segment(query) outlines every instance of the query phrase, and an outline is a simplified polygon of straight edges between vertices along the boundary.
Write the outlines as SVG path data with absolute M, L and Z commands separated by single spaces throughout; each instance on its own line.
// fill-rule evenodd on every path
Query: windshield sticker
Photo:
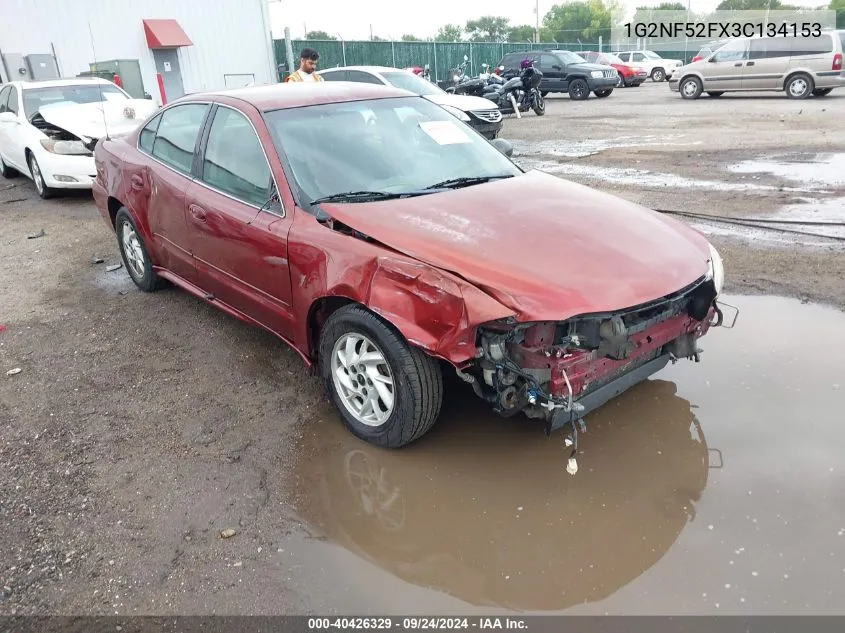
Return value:
M 445 145 L 467 143 L 472 143 L 471 138 L 456 124 L 450 121 L 428 121 L 419 123 L 420 127 L 437 143 L 441 145 Z

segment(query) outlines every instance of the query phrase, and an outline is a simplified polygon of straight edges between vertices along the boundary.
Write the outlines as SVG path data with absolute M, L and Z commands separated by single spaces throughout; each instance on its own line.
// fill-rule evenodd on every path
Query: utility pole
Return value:
M 370 41 L 373 41 L 373 28 L 371 23 L 370 26 Z

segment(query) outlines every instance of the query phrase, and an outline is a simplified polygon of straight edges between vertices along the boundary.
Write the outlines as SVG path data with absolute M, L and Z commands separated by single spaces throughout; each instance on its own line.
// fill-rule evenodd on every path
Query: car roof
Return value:
M 233 99 L 249 103 L 259 110 L 265 111 L 365 100 L 401 97 L 420 97 L 411 92 L 383 85 L 348 82 L 321 82 L 317 83 L 298 83 L 276 84 L 191 94 L 178 100 L 180 102 Z
M 13 81 L 8 83 L 18 85 L 23 89 L 70 86 L 79 85 L 96 85 L 115 86 L 113 82 L 103 79 L 95 77 L 80 77 L 78 78 L 69 78 L 45 80 L 27 80 Z

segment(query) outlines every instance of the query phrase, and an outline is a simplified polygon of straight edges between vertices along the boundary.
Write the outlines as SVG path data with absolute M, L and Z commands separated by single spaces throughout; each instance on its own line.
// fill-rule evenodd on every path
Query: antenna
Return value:
M 108 140 L 109 136 L 108 132 L 107 119 L 106 115 L 102 89 L 102 85 L 99 77 L 96 77 L 100 100 L 100 108 L 103 115 L 103 119 L 105 134 L 105 139 Z M 88 27 L 91 44 L 94 63 L 94 67 L 98 68 L 96 52 L 94 44 L 94 39 L 90 19 L 88 22 Z

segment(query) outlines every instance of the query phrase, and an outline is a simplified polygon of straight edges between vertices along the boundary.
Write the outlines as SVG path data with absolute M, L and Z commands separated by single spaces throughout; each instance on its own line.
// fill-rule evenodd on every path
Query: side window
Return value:
M 242 201 L 261 206 L 270 198 L 273 187 L 273 183 L 271 171 L 259 140 L 251 124 L 245 116 L 228 107 L 218 107 L 209 134 L 203 162 L 201 179 L 209 185 Z
M 155 117 L 144 127 L 139 136 L 139 147 L 146 153 L 151 154 L 153 149 L 153 145 L 157 129 L 161 120 L 161 114 Z
M 9 111 L 18 114 L 19 110 L 18 99 L 18 89 L 14 86 L 10 86 L 11 89 L 8 101 L 7 107 Z
M 7 104 L 8 98 L 11 88 L 10 86 L 6 86 L 0 90 L 0 113 L 6 112 L 8 111 Z
M 716 62 L 729 62 L 740 61 L 746 59 L 748 54 L 747 47 L 747 40 L 738 40 L 725 45 L 716 52 L 712 59 Z
M 384 83 L 372 75 L 368 73 L 360 71 L 355 71 L 351 70 L 347 72 L 347 81 L 362 83 L 366 83 L 382 85 L 380 84 Z
M 320 76 L 326 81 L 346 81 L 346 71 L 325 71 L 320 73 Z
M 623 61 L 626 62 L 630 61 L 630 53 L 620 52 L 621 53 L 617 53 L 618 57 Z
M 833 52 L 833 41 L 830 35 L 823 34 L 818 37 L 807 38 L 803 37 L 787 38 L 792 40 L 791 45 L 787 50 L 791 50 L 791 56 L 808 55 L 818 55 Z
M 558 70 L 552 67 L 557 66 L 563 67 L 561 63 L 554 55 L 544 53 L 540 55 L 540 68 L 541 72 L 545 71 Z
M 187 104 L 169 108 L 162 113 L 152 149 L 152 155 L 166 164 L 186 174 L 190 174 L 192 166 L 196 142 L 209 106 L 205 104 Z
M 645 60 L 645 56 L 641 53 L 634 53 L 632 57 L 633 57 L 633 61 L 638 62 L 646 61 Z

